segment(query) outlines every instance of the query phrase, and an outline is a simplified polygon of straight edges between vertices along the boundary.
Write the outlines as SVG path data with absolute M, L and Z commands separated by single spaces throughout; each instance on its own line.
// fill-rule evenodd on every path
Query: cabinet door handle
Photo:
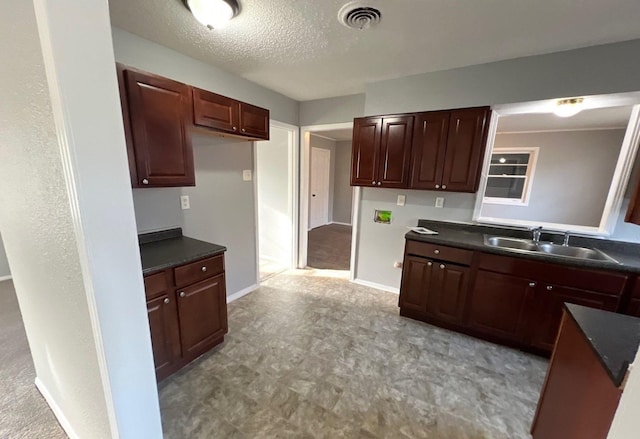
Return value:
M 441 264 L 440 267 L 440 269 L 445 269 L 445 265 L 443 264 Z
M 237 131 L 237 127 L 235 126 L 232 127 L 233 131 Z
M 439 254 L 440 252 L 440 250 L 436 249 L 434 250 L 434 254 Z
M 381 184 L 381 182 L 377 182 L 377 185 L 380 186 Z
M 204 265 L 201 269 L 202 272 L 206 272 L 207 271 L 207 267 L 205 266 Z
M 430 260 L 427 264 L 428 266 L 432 266 L 433 264 Z
M 442 189 L 446 189 L 446 185 L 443 184 L 442 187 Z
M 186 295 L 184 291 L 183 291 L 179 293 L 179 296 L 182 298 L 184 298 Z
M 169 298 L 165 298 L 163 302 L 165 303 L 163 304 L 168 304 L 170 303 L 170 299 Z
M 146 185 L 150 183 L 149 182 L 148 179 L 144 179 L 143 178 L 142 183 Z
M 246 130 L 243 128 L 240 130 L 244 133 Z
M 529 285 L 529 287 L 536 287 L 536 283 L 534 282 L 530 282 Z
M 549 285 L 545 288 L 550 291 L 553 289 L 553 286 Z
M 372 184 L 375 185 L 376 183 L 376 181 L 372 181 Z
M 435 189 L 439 189 L 440 187 L 439 183 L 438 185 L 437 183 L 435 186 Z

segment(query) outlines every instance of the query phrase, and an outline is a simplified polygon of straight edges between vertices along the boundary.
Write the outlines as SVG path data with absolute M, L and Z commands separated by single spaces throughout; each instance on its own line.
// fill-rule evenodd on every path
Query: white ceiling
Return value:
M 632 106 L 621 106 L 620 107 L 589 109 L 583 111 L 572 117 L 565 118 L 559 117 L 552 113 L 516 114 L 499 117 L 497 133 L 514 132 L 543 131 L 574 130 L 599 129 L 618 128 L 622 129 L 626 128 L 631 114 Z
M 631 39 L 640 38 L 640 0 L 379 0 L 383 20 L 378 26 L 363 32 L 346 28 L 337 21 L 338 10 L 348 0 L 240 0 L 242 12 L 223 29 L 210 31 L 196 22 L 180 0 L 109 0 L 113 25 L 233 73 L 298 100 L 308 100 L 363 92 L 365 83 L 415 74 Z

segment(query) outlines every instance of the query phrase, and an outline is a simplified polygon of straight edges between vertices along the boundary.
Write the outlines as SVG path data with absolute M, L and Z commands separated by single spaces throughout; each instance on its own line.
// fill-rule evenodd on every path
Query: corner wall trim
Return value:
M 36 376 L 35 381 L 36 387 L 39 391 L 51 409 L 56 418 L 63 429 L 70 439 L 80 439 L 80 436 L 76 433 L 71 424 L 66 417 L 60 407 L 56 402 L 45 386 L 43 382 Z
M 12 279 L 12 275 L 7 275 L 5 276 L 0 276 L 0 282 L 8 280 L 11 280 Z
M 254 284 L 252 285 L 228 296 L 227 297 L 227 303 L 230 303 L 258 289 L 259 285 L 258 284 Z
M 399 294 L 399 288 L 397 288 L 377 283 L 363 280 L 359 279 L 354 279 L 352 282 L 356 284 L 364 286 L 378 289 L 383 291 L 392 293 L 397 294 Z

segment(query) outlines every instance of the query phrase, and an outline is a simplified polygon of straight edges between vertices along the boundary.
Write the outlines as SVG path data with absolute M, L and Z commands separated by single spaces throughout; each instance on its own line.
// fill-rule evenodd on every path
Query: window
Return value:
M 528 205 L 538 151 L 538 148 L 493 148 L 483 203 L 523 206 Z

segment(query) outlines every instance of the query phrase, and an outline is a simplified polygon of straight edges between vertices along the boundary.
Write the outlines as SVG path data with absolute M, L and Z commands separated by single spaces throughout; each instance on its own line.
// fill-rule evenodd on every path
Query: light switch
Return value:
M 398 195 L 397 198 L 397 205 L 399 206 L 403 206 L 405 205 L 406 197 L 405 195 Z
M 435 207 L 438 208 L 443 208 L 444 206 L 444 197 L 438 197 L 436 198 Z
M 243 170 L 243 181 L 251 181 L 252 179 L 252 171 L 250 170 Z
M 181 206 L 182 210 L 185 210 L 190 209 L 190 200 L 188 195 L 182 195 L 180 198 Z

